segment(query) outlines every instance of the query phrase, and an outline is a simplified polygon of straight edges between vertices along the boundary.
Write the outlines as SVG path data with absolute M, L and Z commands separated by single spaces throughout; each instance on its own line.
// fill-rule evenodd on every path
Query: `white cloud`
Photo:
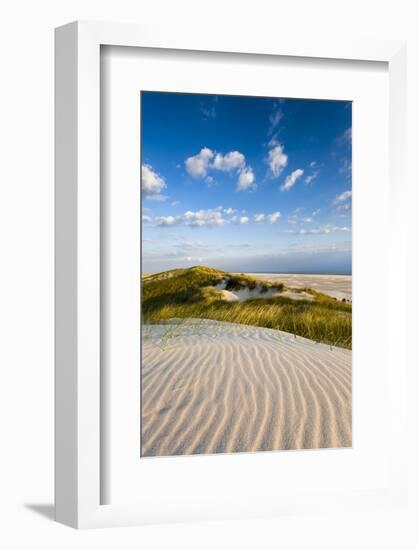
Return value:
M 309 165 L 310 167 L 314 167 L 316 165 L 316 161 L 311 161 Z
M 254 221 L 257 223 L 261 223 L 265 221 L 267 221 L 272 224 L 276 222 L 281 216 L 281 212 L 274 212 L 272 213 L 267 215 L 263 213 L 257 214 L 254 217 Z
M 171 207 L 172 206 L 174 207 L 179 205 L 180 203 L 180 201 L 174 201 L 171 203 Z
M 246 167 L 241 170 L 239 175 L 237 187 L 237 191 L 247 190 L 251 188 L 256 190 L 255 177 L 254 173 L 251 167 Z
M 214 154 L 212 150 L 204 146 L 197 155 L 189 157 L 185 161 L 185 166 L 187 171 L 192 177 L 197 178 L 203 178 L 207 176 L 207 172 L 209 165 L 210 160 L 213 158 Z
M 214 180 L 212 176 L 207 173 L 211 170 L 217 170 L 225 172 L 236 172 L 238 175 L 237 190 L 239 191 L 251 188 L 256 189 L 254 172 L 251 167 L 246 165 L 246 160 L 244 155 L 238 151 L 230 151 L 224 155 L 221 153 L 214 153 L 211 149 L 204 147 L 197 155 L 189 157 L 185 161 L 186 171 L 193 177 L 203 179 L 209 185 L 213 184 Z
M 273 134 L 269 140 L 267 144 L 268 148 L 272 148 L 277 145 L 280 145 L 277 134 Z
M 319 171 L 316 171 L 314 172 L 305 178 L 305 183 L 308 184 L 312 183 L 318 176 L 319 175 Z
M 249 218 L 246 216 L 236 216 L 236 215 L 231 218 L 230 217 L 230 222 L 237 225 L 244 225 L 249 223 Z
M 230 208 L 225 208 L 223 209 L 224 213 L 225 213 L 229 215 L 236 213 L 236 209 Z
M 216 208 L 217 209 L 212 209 L 193 211 L 187 211 L 183 214 L 179 216 L 172 216 L 172 215 L 156 217 L 155 220 L 158 226 L 163 227 L 179 225 L 194 227 L 212 227 L 221 226 L 228 222 L 224 219 L 220 210 Z
M 268 164 L 272 174 L 275 178 L 279 176 L 283 169 L 287 166 L 288 162 L 288 156 L 284 153 L 284 149 L 282 145 L 278 145 L 269 151 L 268 156 Z
M 312 216 L 314 217 L 321 212 L 321 208 L 319 208 L 317 209 L 312 212 Z
M 223 171 L 228 172 L 239 169 L 242 169 L 245 165 L 245 156 L 238 151 L 232 151 L 223 156 L 220 152 L 216 154 L 213 161 L 211 165 L 212 168 Z
M 179 225 L 181 222 L 181 218 L 178 216 L 159 216 L 155 218 L 156 223 L 160 226 L 171 225 Z
M 305 223 L 311 223 L 313 221 L 312 217 L 306 217 L 301 220 Z
M 170 215 L 168 216 L 161 216 L 156 218 L 157 224 L 159 226 L 170 226 L 177 225 L 181 223 L 181 218 L 179 217 L 175 217 Z
M 142 177 L 142 188 L 143 198 L 148 199 L 161 200 L 161 191 L 167 186 L 163 177 L 155 171 L 153 169 L 151 165 L 147 164 L 143 164 L 141 169 Z
M 351 198 L 352 194 L 352 190 L 348 190 L 336 196 L 333 200 L 333 204 L 339 204 L 344 202 Z
M 209 209 L 207 210 L 191 211 L 187 211 L 183 216 L 183 221 L 184 225 L 188 225 L 192 227 L 202 227 L 206 226 L 211 227 L 221 226 L 225 224 L 226 220 L 224 219 L 220 210 L 218 209 Z
M 304 171 L 303 169 L 297 169 L 291 173 L 286 179 L 283 185 L 280 186 L 281 191 L 286 191 L 290 190 L 299 178 L 303 175 Z
M 273 213 L 272 213 L 267 216 L 269 223 L 273 224 L 274 223 L 279 219 L 281 215 L 280 212 L 275 212 Z
M 145 223 L 151 223 L 152 221 L 152 217 L 148 215 L 143 215 L 142 217 L 142 221 Z

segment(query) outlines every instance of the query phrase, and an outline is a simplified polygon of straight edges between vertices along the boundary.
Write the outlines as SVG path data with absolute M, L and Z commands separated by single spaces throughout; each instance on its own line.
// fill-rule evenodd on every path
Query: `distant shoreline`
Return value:
M 252 274 L 279 275 L 294 275 L 313 276 L 336 277 L 334 276 L 348 277 L 352 277 L 352 273 L 342 273 L 320 272 L 303 272 L 299 271 L 295 272 L 285 271 L 287 272 L 273 271 L 254 271 L 243 270 L 239 271 L 232 271 L 229 273 L 237 274 L 244 273 L 248 274 Z M 141 269 L 142 273 L 147 273 L 145 274 L 152 275 L 161 272 L 168 271 L 171 269 L 178 269 L 176 268 L 171 268 L 167 270 L 157 271 L 148 271 L 145 269 Z
M 263 271 L 234 271 L 233 274 L 241 273 L 254 274 L 261 275 L 259 274 L 272 275 L 296 275 L 313 276 L 336 277 L 334 276 L 348 277 L 352 277 L 352 273 L 337 273 L 319 272 L 321 273 L 315 272 L 295 272 Z

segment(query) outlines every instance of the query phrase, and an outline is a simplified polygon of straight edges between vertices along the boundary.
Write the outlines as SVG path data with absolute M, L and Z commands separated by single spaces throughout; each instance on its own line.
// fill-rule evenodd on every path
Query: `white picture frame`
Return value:
M 406 479 L 402 471 L 405 458 L 402 429 L 405 423 L 405 378 L 406 374 L 405 307 L 406 251 L 394 244 L 401 242 L 406 233 L 405 202 L 403 191 L 405 187 L 405 45 L 400 42 L 374 41 L 329 43 L 325 40 L 289 42 L 257 33 L 248 37 L 244 32 L 213 32 L 208 28 L 181 29 L 106 23 L 75 22 L 56 29 L 56 381 L 56 521 L 78 528 L 116 526 L 178 520 L 246 517 L 334 508 L 350 508 L 397 505 L 405 499 Z M 395 451 L 390 454 L 390 475 L 387 487 L 352 493 L 290 494 L 283 500 L 260 498 L 249 505 L 236 506 L 233 510 L 211 503 L 187 517 L 172 501 L 161 511 L 150 502 L 147 510 L 134 504 L 101 505 L 101 428 L 100 373 L 100 230 L 100 49 L 102 45 L 311 58 L 324 58 L 338 60 L 379 61 L 388 63 L 389 77 L 390 204 L 392 209 L 390 255 L 391 277 L 404 282 L 404 292 L 388 306 L 391 314 L 400 320 L 396 334 L 397 342 L 395 376 L 389 372 L 390 391 L 388 407 L 397 434 Z

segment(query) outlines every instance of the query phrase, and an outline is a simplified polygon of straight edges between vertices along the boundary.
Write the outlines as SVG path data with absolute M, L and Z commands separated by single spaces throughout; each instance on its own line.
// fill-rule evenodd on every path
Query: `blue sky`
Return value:
M 142 92 L 142 164 L 141 173 L 142 195 L 142 268 L 144 272 L 156 272 L 179 267 L 206 265 L 230 271 L 313 273 L 351 273 L 351 103 L 342 101 L 310 100 L 148 92 Z

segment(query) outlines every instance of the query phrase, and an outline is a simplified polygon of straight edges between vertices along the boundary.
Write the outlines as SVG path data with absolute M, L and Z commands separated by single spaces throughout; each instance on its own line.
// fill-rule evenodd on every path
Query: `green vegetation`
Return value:
M 261 293 L 266 293 L 269 288 L 283 293 L 287 288 L 282 283 L 271 283 L 243 275 L 234 275 L 215 269 L 200 266 L 187 269 L 179 269 L 151 275 L 142 278 L 142 309 L 144 323 L 155 323 L 175 318 L 197 318 L 244 324 L 282 330 L 320 342 L 351 349 L 352 333 L 351 304 L 339 301 L 311 289 L 290 289 L 294 291 L 304 291 L 314 296 L 314 300 L 293 299 L 285 296 L 263 297 L 253 298 L 240 302 L 229 302 L 224 300 L 221 291 L 212 287 L 223 283 L 226 290 L 237 291 L 246 287 L 253 290 L 258 286 Z

